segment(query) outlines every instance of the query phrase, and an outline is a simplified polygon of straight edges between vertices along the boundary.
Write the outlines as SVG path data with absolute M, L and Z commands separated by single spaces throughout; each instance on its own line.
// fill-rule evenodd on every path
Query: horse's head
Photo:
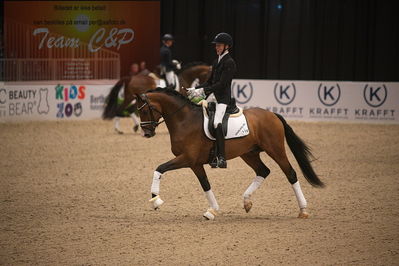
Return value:
M 155 131 L 156 127 L 161 123 L 159 122 L 158 122 L 162 116 L 159 108 L 160 107 L 153 103 L 151 103 L 146 94 L 136 94 L 137 100 L 137 104 L 138 108 L 137 109 L 139 113 L 141 122 L 140 121 L 140 125 L 143 131 L 143 136 L 147 138 L 149 138 L 155 136 Z

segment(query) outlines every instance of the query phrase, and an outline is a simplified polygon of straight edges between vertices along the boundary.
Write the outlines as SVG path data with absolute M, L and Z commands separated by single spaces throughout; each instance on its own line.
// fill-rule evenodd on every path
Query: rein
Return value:
M 150 113 L 151 120 L 150 121 L 146 121 L 140 122 L 140 127 L 148 125 L 152 126 L 155 131 L 155 129 L 156 127 L 165 122 L 165 117 L 170 117 L 174 115 L 180 111 L 187 103 L 185 103 L 181 106 L 175 111 L 170 114 L 165 114 L 163 115 L 162 113 L 149 103 L 148 97 L 144 93 L 144 97 L 140 97 L 144 102 L 144 104 L 138 108 L 136 109 L 139 111 L 147 105 L 148 105 Z M 155 120 L 153 111 L 154 111 L 160 114 L 162 118 L 162 120 L 158 122 L 156 121 Z

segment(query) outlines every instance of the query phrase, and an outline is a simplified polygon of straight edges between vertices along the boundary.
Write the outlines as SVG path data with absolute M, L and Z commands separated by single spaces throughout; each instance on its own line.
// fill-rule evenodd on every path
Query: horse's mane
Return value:
M 181 69 L 176 71 L 176 74 L 179 74 L 192 67 L 202 65 L 207 66 L 207 64 L 203 62 L 199 61 L 196 61 L 188 63 L 184 65 L 183 65 Z
M 175 90 L 167 87 L 164 88 L 158 87 L 156 89 L 148 90 L 147 93 L 155 92 L 156 93 L 163 93 L 176 98 L 187 103 L 187 105 L 192 107 L 193 108 L 198 108 L 202 107 L 192 102 L 181 94 Z

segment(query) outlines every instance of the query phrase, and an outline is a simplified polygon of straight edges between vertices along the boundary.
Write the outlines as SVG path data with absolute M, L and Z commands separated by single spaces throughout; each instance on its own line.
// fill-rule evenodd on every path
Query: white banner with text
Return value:
M 399 123 L 399 82 L 346 82 L 322 81 L 245 80 L 235 79 L 232 85 L 232 94 L 236 99 L 237 105 L 244 108 L 259 107 L 282 115 L 289 120 L 314 121 L 363 122 L 370 123 Z M 0 122 L 39 120 L 60 120 L 101 118 L 105 98 L 113 85 L 95 85 L 81 84 L 77 83 L 46 85 L 6 85 L 0 82 Z
M 242 80 L 238 79 L 233 81 L 232 88 L 232 93 L 236 100 L 238 105 L 243 108 L 258 107 L 278 113 L 291 120 L 314 121 L 339 121 L 356 122 L 379 123 L 399 123 L 399 82 L 351 82 L 329 81 L 300 81 L 274 80 Z
M 103 108 L 106 95 L 108 94 L 112 86 L 108 85 L 93 85 L 67 84 L 41 85 L 6 85 L 0 83 L 0 122 L 11 122 L 41 120 L 59 120 L 82 119 L 87 119 L 100 118 L 102 113 Z

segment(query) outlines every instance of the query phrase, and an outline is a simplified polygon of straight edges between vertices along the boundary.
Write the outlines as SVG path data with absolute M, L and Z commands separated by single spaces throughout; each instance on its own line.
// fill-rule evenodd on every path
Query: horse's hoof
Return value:
M 208 220 L 213 220 L 216 218 L 214 217 L 218 215 L 217 214 L 216 210 L 215 210 L 211 208 L 209 208 L 203 215 L 204 218 Z
M 247 199 L 244 199 L 244 208 L 247 214 L 251 209 L 253 204 L 251 200 Z
M 306 219 L 309 218 L 309 213 L 305 210 L 307 209 L 301 209 L 299 214 L 298 217 L 298 218 L 302 219 Z
M 115 129 L 115 131 L 119 134 L 124 134 L 123 131 L 119 130 L 120 129 Z
M 133 127 L 133 131 L 136 132 L 138 131 L 139 127 L 140 126 L 136 125 Z
M 158 194 L 156 197 L 154 197 L 148 201 L 153 204 L 152 205 L 152 206 L 154 210 L 160 209 L 159 208 L 164 202 L 160 197 Z

